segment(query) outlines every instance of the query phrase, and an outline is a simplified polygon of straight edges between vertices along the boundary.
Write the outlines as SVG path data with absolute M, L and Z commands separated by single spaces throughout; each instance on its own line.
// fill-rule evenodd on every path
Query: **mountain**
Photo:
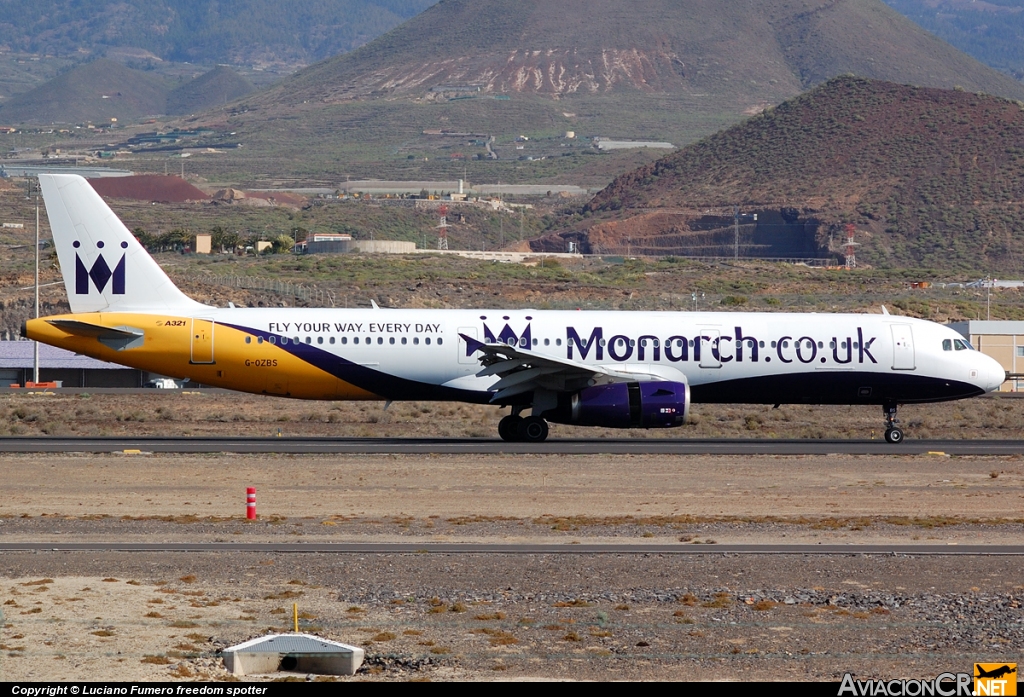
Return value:
M 700 249 L 717 246 L 718 254 L 733 253 L 733 205 L 742 211 L 744 253 L 777 257 L 780 240 L 802 256 L 841 255 L 844 223 L 857 227 L 857 260 L 884 267 L 904 266 L 1021 272 L 1024 262 L 1024 112 L 1019 102 L 964 91 L 914 87 L 854 77 L 841 77 L 643 168 L 619 177 L 586 206 L 584 219 L 542 244 L 560 246 L 565 237 L 612 247 L 629 234 L 633 250 L 675 244 L 674 253 L 687 253 L 688 238 Z
M 1024 87 L 986 67 L 929 34 L 878 0 L 637 0 L 628 4 L 610 0 L 444 0 L 355 52 L 332 58 L 300 72 L 272 92 L 282 98 L 330 101 L 358 96 L 385 95 L 425 96 L 433 89 L 450 85 L 477 86 L 486 93 L 536 93 L 558 97 L 634 90 L 649 94 L 710 90 L 728 94 L 748 105 L 788 97 L 832 77 L 846 73 L 903 83 L 989 92 L 1015 98 L 1024 97 Z
M 328 183 L 350 178 L 441 179 L 467 178 L 473 182 L 560 182 L 604 186 L 617 174 L 655 159 L 650 152 L 598 152 L 592 145 L 595 136 L 687 145 L 837 75 L 850 73 L 889 81 L 989 93 L 1024 100 L 1024 85 L 951 48 L 878 0 L 635 0 L 564 0 L 554 3 L 525 0 L 444 0 L 358 50 L 311 65 L 265 90 L 185 124 L 189 128 L 214 128 L 237 134 L 244 147 L 203 165 L 213 179 L 251 170 L 254 179 L 286 177 Z
M 1018 79 L 1024 78 L 1024 0 L 884 0 L 888 5 L 941 39 L 990 66 L 1013 75 Z
M 108 122 L 115 117 L 119 122 L 136 121 L 145 116 L 166 113 L 167 87 L 161 79 L 150 74 L 128 68 L 121 64 L 107 59 L 100 59 L 73 69 L 33 89 L 14 96 L 0 107 L 0 121 L 11 123 L 55 123 Z
M 0 0 L 0 49 L 22 53 L 97 56 L 114 49 L 135 49 L 166 61 L 247 64 L 307 64 L 358 47 L 428 7 L 435 0 L 295 0 L 285 3 L 262 0 L 223 0 L 219 2 L 185 0 Z
M 218 66 L 212 70 L 190 81 L 171 91 L 167 98 L 167 114 L 186 114 L 204 111 L 227 103 L 253 92 L 256 88 L 247 80 L 226 66 Z

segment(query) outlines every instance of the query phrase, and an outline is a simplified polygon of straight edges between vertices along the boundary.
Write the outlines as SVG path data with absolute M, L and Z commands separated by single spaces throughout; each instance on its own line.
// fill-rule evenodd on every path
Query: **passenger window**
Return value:
M 544 341 L 544 345 L 546 346 L 550 346 L 550 340 L 546 338 Z
M 272 345 L 276 345 L 277 341 L 276 337 L 275 336 L 271 336 L 269 339 L 269 341 Z
M 407 337 L 402 337 L 401 340 L 402 345 L 406 345 L 407 343 Z
M 426 345 L 430 345 L 431 344 L 431 340 L 428 336 L 426 339 L 425 337 L 425 343 Z
M 377 340 L 378 345 L 382 345 L 383 343 L 383 337 L 378 337 L 378 342 Z
M 317 337 L 317 343 L 319 344 L 323 344 L 323 337 L 321 336 L 319 337 Z
M 307 345 L 312 343 L 311 341 L 311 337 L 308 337 L 307 335 L 305 342 Z
M 944 351 L 952 351 L 952 340 L 948 339 L 946 339 L 942 341 L 942 347 Z
M 282 337 L 281 340 L 281 345 L 287 345 L 288 343 L 288 338 L 286 337 Z
M 443 344 L 443 340 L 442 338 L 438 338 L 437 341 L 437 345 L 441 345 Z
M 413 344 L 415 345 L 419 345 L 419 339 L 418 337 L 414 337 L 413 340 Z
M 562 341 L 559 337 L 559 339 L 556 339 L 556 346 L 560 346 L 562 345 Z
M 333 345 L 336 342 L 335 337 L 333 337 L 333 336 L 329 338 L 329 343 Z
M 247 344 L 251 344 L 251 337 L 249 336 L 248 335 L 245 339 L 245 343 Z
M 348 337 L 342 337 L 341 340 L 341 344 L 346 345 L 348 341 L 347 338 Z
M 392 345 L 396 344 L 395 343 L 395 339 L 394 337 L 390 337 L 389 339 L 389 343 Z

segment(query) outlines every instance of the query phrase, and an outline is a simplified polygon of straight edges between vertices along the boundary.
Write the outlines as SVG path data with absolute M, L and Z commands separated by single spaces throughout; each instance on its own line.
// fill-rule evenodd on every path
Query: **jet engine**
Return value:
M 667 428 L 681 426 L 684 422 L 690 406 L 690 389 L 687 383 L 669 382 L 631 382 L 610 384 L 586 388 L 576 393 L 560 397 L 558 407 L 543 414 L 544 419 L 557 423 L 614 428 Z

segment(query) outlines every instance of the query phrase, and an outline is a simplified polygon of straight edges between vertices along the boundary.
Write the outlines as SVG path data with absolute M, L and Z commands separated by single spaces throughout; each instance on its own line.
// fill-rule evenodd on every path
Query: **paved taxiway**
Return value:
M 2 437 L 0 441 L 0 453 L 61 453 L 78 452 L 99 453 L 133 451 L 165 453 L 335 454 L 562 454 L 591 455 L 611 454 L 652 455 L 666 454 L 709 455 L 916 455 L 938 453 L 953 455 L 1012 455 L 1024 453 L 1024 440 L 909 440 L 897 446 L 878 440 L 684 439 L 577 439 L 551 440 L 541 444 L 509 443 L 494 439 L 405 439 L 285 437 L 276 438 L 106 437 Z
M 949 545 L 923 544 L 873 545 L 823 544 L 819 545 L 733 544 L 724 545 L 560 544 L 394 543 L 140 543 L 98 542 L 63 544 L 40 542 L 0 543 L 0 552 L 189 552 L 250 552 L 288 554 L 448 554 L 471 555 L 595 555 L 618 554 L 645 555 L 820 555 L 837 556 L 860 555 L 913 556 L 955 556 L 1024 555 L 1024 545 Z

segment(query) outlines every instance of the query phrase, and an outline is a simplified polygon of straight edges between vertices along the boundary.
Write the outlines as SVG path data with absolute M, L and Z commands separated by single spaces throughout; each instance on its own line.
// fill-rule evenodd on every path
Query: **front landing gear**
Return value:
M 885 440 L 892 444 L 898 444 L 903 442 L 904 438 L 904 432 L 896 425 L 900 421 L 896 418 L 897 412 L 897 406 L 894 402 L 883 406 L 886 423 Z
M 514 413 L 502 418 L 498 425 L 498 432 L 501 439 L 507 442 L 543 442 L 548 437 L 549 429 L 547 422 L 539 416 L 522 417 Z

